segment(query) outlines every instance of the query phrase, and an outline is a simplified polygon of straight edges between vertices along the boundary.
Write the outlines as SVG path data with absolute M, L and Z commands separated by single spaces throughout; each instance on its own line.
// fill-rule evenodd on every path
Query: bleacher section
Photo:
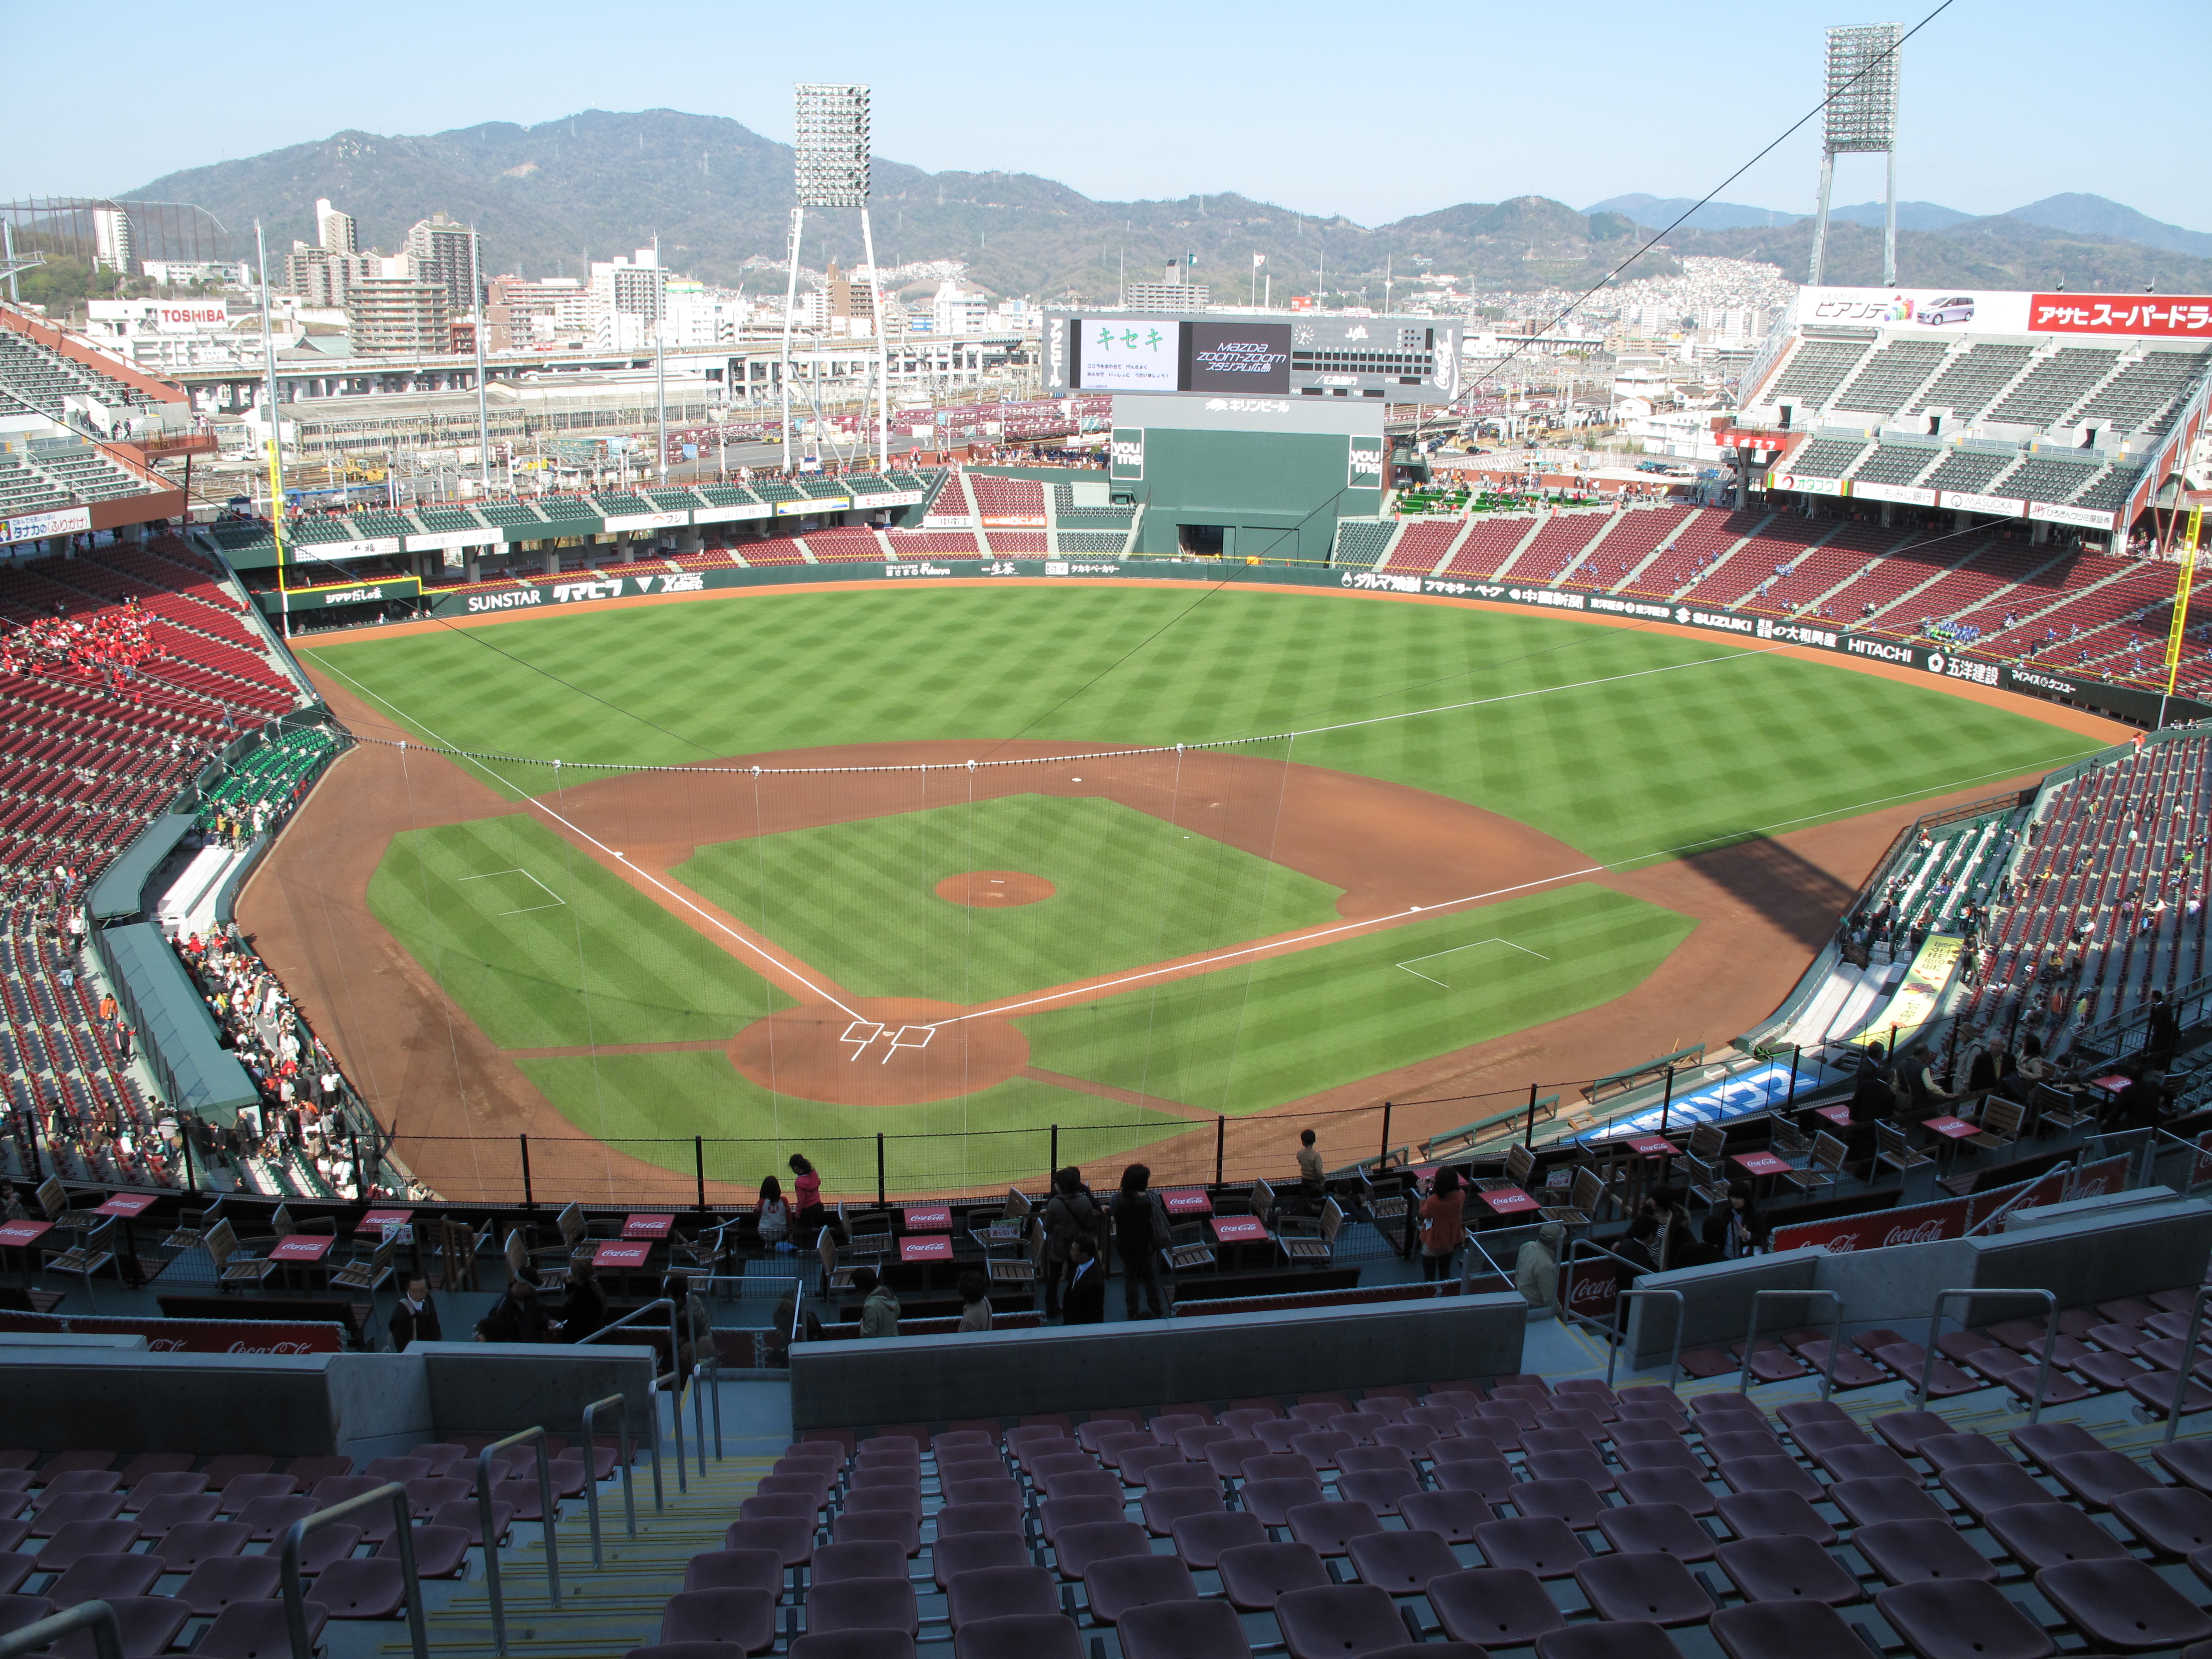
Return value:
M 2032 348 L 2023 345 L 1977 343 L 1954 359 L 1909 406 L 1916 410 L 1948 410 L 1960 421 L 1979 416 L 2017 375 L 2031 355 Z
M 1548 584 L 1559 580 L 1594 538 L 1611 522 L 1611 514 L 1579 513 L 1556 514 L 1548 519 L 1516 560 L 1510 574 L 1515 580 Z
M 2065 347 L 2036 364 L 2002 399 L 1988 411 L 1987 418 L 1994 422 L 2040 427 L 2054 421 L 2086 398 L 2107 376 L 2119 355 L 2117 349 Z
M 1954 450 L 1921 481 L 1922 487 L 1943 491 L 1974 494 L 1989 494 L 1988 487 L 1998 474 L 2014 463 L 2014 452 L 1968 451 Z
M 1001 477 L 970 472 L 967 477 L 981 519 L 1025 518 L 1041 520 L 1045 517 L 1046 506 L 1042 483 L 1036 481 Z
M 1852 371 L 1869 353 L 1870 340 L 1804 339 L 1773 383 L 1765 390 L 1767 402 L 1789 400 L 1811 410 L 1824 406 Z
M 325 727 L 309 727 L 284 732 L 273 741 L 261 744 L 228 767 L 213 783 L 204 787 L 197 815 L 203 828 L 213 829 L 219 817 L 251 818 L 254 807 L 264 805 L 285 809 L 294 803 L 325 764 L 340 748 L 339 739 Z
M 1383 569 L 1396 573 L 1425 576 L 1431 573 L 1465 526 L 1459 520 L 1418 520 L 1407 522 L 1399 532 Z
M 1873 452 L 1858 467 L 1853 477 L 1858 482 L 1905 487 L 1912 485 L 1947 451 L 1934 445 L 1922 446 L 1886 442 L 1876 444 Z
M 1494 515 L 1474 520 L 1443 574 L 1453 578 L 1490 577 L 1498 574 L 1533 527 L 1533 520 L 1526 517 Z
M 154 406 L 157 401 L 146 392 L 35 341 L 16 329 L 0 326 L 0 383 L 48 418 L 64 422 L 67 397 L 89 398 L 120 413 Z M 0 399 L 0 404 L 10 404 L 11 399 Z
M 818 563 L 882 562 L 886 556 L 884 544 L 874 530 L 863 527 L 844 527 L 808 532 L 806 544 Z
M 1389 544 L 1395 528 L 1392 524 L 1358 520 L 1343 520 L 1338 524 L 1336 546 L 1332 558 L 1334 563 L 1358 569 L 1372 568 Z
M 895 556 L 902 559 L 926 557 L 976 557 L 981 553 L 974 533 L 962 531 L 915 531 L 892 530 L 886 532 Z
M 1814 477 L 1833 478 L 1844 477 L 1869 447 L 1865 441 L 1815 437 L 1789 459 L 1786 471 Z
M 1891 416 L 1901 410 L 1942 362 L 1949 348 L 1941 341 L 1895 340 L 1867 356 L 1858 372 L 1836 395 L 1832 405 L 1838 410 L 1874 416 Z
M 1688 603 L 1728 605 L 1760 601 L 1756 609 L 1772 609 L 1765 594 L 1794 572 L 1799 561 L 1807 557 L 1809 547 L 1838 529 L 1836 523 L 1790 516 L 1778 519 L 1765 526 L 1715 565 L 1681 595 Z
M 1576 584 L 1597 589 L 1611 591 L 1647 560 L 1664 540 L 1696 518 L 1699 510 L 1679 506 L 1632 510 L 1607 535 L 1575 573 Z
M 2148 349 L 2137 362 L 2124 367 L 2071 416 L 2075 422 L 2109 421 L 2113 430 L 2124 436 L 2144 431 L 2156 436 L 2168 431 L 2183 394 L 2212 367 L 2212 353 L 2204 349 Z
M 2081 460 L 2032 454 L 1995 480 L 1992 493 L 2029 501 L 2050 502 L 2067 502 L 2081 490 L 2100 469 L 2095 457 Z

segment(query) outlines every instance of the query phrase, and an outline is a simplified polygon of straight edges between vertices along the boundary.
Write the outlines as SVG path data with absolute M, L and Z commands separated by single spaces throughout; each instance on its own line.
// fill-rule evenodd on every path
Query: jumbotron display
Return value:
M 1460 392 L 1459 326 L 1431 319 L 1316 314 L 1282 320 L 1234 315 L 1170 316 L 1158 314 L 1048 313 L 1045 326 L 1046 387 L 1049 395 L 1082 392 L 1176 393 L 1216 398 L 1358 398 L 1399 403 L 1447 403 Z

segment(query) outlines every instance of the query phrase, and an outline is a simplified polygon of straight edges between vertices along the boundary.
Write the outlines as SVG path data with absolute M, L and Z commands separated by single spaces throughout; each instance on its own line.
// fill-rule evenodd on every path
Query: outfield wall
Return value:
M 1125 563 L 1103 556 L 1094 559 L 922 559 L 904 562 L 850 562 L 666 573 L 583 573 L 495 590 L 453 591 L 428 594 L 428 615 L 442 617 L 515 614 L 622 599 L 739 588 L 891 581 L 988 581 L 1012 578 L 1095 581 L 1117 579 L 1333 590 L 1474 599 L 1588 619 L 1663 623 L 1768 646 L 1789 646 L 1920 671 L 1933 678 L 2065 703 L 2147 727 L 2212 717 L 2212 704 L 2008 663 L 1992 663 L 1893 639 L 1862 635 L 1748 612 L 1498 582 L 1469 581 L 1317 565 L 1289 567 L 1224 560 L 1161 559 Z

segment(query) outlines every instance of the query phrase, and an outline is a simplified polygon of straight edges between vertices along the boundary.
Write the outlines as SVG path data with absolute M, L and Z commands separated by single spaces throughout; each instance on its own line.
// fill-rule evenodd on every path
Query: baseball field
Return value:
M 1313 592 L 1014 582 L 758 591 L 453 625 L 426 623 L 303 643 L 302 660 L 362 743 L 325 781 L 244 898 L 240 915 L 424 1172 L 445 1190 L 506 1178 L 504 1142 L 521 1133 L 572 1179 L 649 1182 L 665 1170 L 747 1188 L 792 1150 L 809 1150 L 831 1184 L 873 1185 L 879 1131 L 893 1187 L 986 1188 L 1042 1165 L 1036 1142 L 1057 1125 L 1063 1158 L 1201 1148 L 1209 1168 L 1224 1115 L 1247 1146 L 1289 1141 L 1299 1118 L 1395 1097 L 1413 1133 L 1475 1118 L 1535 1080 L 1550 1090 L 1696 1039 L 1723 1040 L 1778 1000 L 1892 834 L 1933 800 L 1985 795 L 2104 745 L 2104 726 L 2081 714 L 1668 630 Z

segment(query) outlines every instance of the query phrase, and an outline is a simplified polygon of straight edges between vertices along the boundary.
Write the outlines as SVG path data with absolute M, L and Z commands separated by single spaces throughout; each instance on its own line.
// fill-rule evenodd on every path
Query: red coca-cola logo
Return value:
M 1937 1241 L 1947 1236 L 1947 1225 L 1944 1218 L 1931 1217 L 1914 1225 L 1893 1227 L 1882 1240 L 1882 1247 Z

